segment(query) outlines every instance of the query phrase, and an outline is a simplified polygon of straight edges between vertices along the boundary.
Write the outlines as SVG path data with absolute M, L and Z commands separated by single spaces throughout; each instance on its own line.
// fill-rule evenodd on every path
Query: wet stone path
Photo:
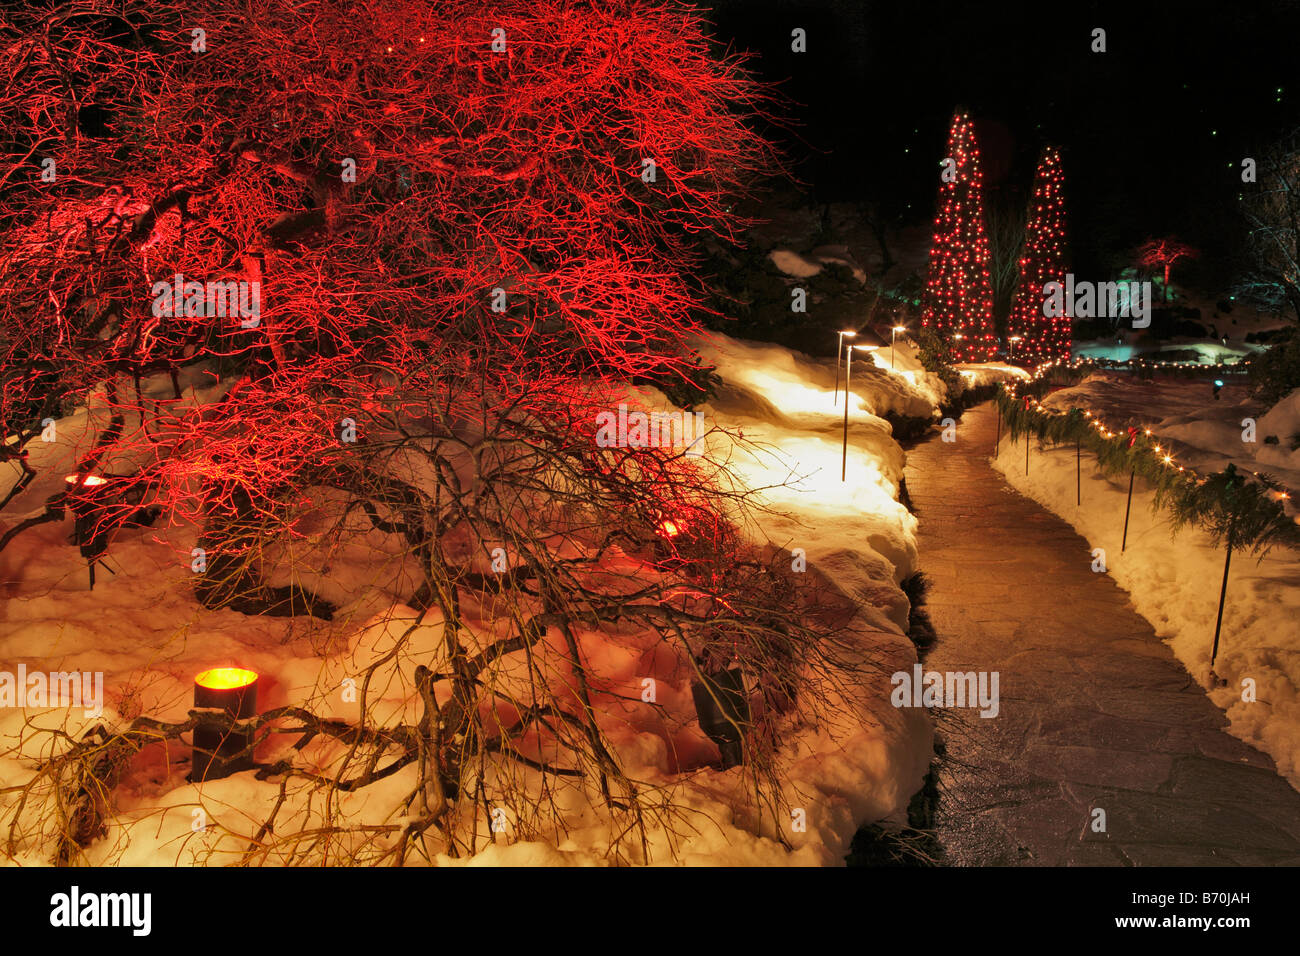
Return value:
M 978 709 L 935 710 L 937 726 L 947 752 L 939 767 L 938 835 L 948 862 L 957 865 L 1300 865 L 1300 795 L 1276 772 L 1270 758 L 1226 733 L 1226 720 L 1108 576 L 1091 572 L 1088 544 L 1064 521 L 1012 490 L 988 462 L 995 436 L 996 410 L 989 403 L 964 413 L 955 444 L 933 437 L 909 451 L 906 483 L 920 523 L 920 565 L 930 582 L 925 604 L 938 637 L 923 662 L 927 671 L 998 671 L 1001 711 L 993 718 L 980 718 Z M 1095 810 L 1105 811 L 1105 832 L 1094 832 Z

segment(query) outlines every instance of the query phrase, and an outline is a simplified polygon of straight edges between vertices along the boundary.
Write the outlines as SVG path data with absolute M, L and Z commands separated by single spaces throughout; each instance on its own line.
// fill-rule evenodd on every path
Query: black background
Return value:
M 901 219 L 922 224 L 931 220 L 949 119 L 957 103 L 968 107 L 976 121 L 987 186 L 994 194 L 1026 195 L 1042 144 L 1051 143 L 1062 149 L 1073 258 L 1080 271 L 1109 269 L 1144 238 L 1176 234 L 1203 251 L 1193 268 L 1204 282 L 1223 282 L 1241 238 L 1234 208 L 1241 185 L 1240 163 L 1300 124 L 1300 5 L 1292 0 L 1163 3 L 952 2 L 948 0 L 717 0 L 709 5 L 720 43 L 756 54 L 751 66 L 765 80 L 780 82 L 800 138 L 785 136 L 786 152 L 817 201 L 871 201 L 893 205 Z M 807 30 L 807 53 L 792 53 L 789 34 L 795 26 Z M 1091 53 L 1093 28 L 1106 29 L 1106 53 Z

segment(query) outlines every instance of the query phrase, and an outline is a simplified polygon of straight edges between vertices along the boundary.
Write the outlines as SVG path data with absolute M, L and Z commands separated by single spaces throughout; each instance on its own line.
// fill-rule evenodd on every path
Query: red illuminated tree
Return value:
M 927 284 L 922 303 L 922 325 L 953 341 L 955 354 L 963 361 L 984 361 L 992 356 L 996 347 L 993 331 L 993 296 L 989 271 L 990 255 L 983 206 L 983 181 L 973 122 L 966 112 L 959 110 L 953 116 L 945 159 L 941 166 L 941 183 L 929 262 Z
M 1064 283 L 1068 271 L 1063 186 L 1063 171 L 1059 154 L 1055 148 L 1049 147 L 1043 151 L 1035 177 L 1033 193 L 1029 204 L 1024 247 L 1019 263 L 1019 280 L 1008 323 L 1009 335 L 1021 338 L 1012 349 L 1014 356 L 1036 364 L 1060 358 L 1068 359 L 1071 351 L 1071 321 L 1068 315 L 1049 317 L 1044 314 L 1044 285 L 1054 281 Z
M 416 616 L 391 614 L 392 650 L 358 677 L 360 724 L 324 718 L 304 703 L 261 714 L 259 734 L 303 732 L 267 770 L 294 794 L 349 793 L 413 767 L 419 772 L 399 824 L 359 825 L 327 797 L 315 823 L 330 840 L 300 840 L 275 814 L 243 835 L 247 862 L 394 861 L 481 849 L 487 808 L 507 807 L 521 837 L 560 827 L 554 806 L 591 799 L 619 816 L 610 855 L 644 860 L 648 827 L 677 813 L 658 782 L 633 779 L 608 740 L 624 696 L 594 672 L 590 648 L 640 627 L 690 681 L 716 696 L 718 675 L 739 666 L 757 682 L 734 726 L 763 808 L 780 805 L 774 762 L 782 714 L 819 708 L 807 682 L 828 675 L 836 638 L 800 578 L 738 532 L 751 497 L 724 470 L 670 448 L 601 448 L 596 423 L 635 380 L 695 390 L 693 264 L 703 235 L 731 241 L 746 223 L 733 212 L 748 183 L 778 164 L 747 121 L 768 100 L 735 60 L 717 60 L 697 13 L 676 4 L 371 0 L 361 10 L 345 0 L 183 3 L 85 0 L 48 9 L 0 14 L 0 68 L 11 81 L 0 98 L 0 224 L 7 233 L 0 265 L 3 453 L 17 468 L 14 504 L 31 495 L 43 424 L 86 404 L 92 432 L 61 464 L 77 477 L 0 540 L 73 512 L 88 561 L 113 553 L 116 528 L 155 515 L 182 541 L 175 557 L 205 610 L 330 620 L 381 593 Z M 5 822 L 10 848 L 51 821 L 29 819 L 50 806 L 63 863 L 94 837 L 110 781 L 96 770 L 192 728 L 141 717 L 124 727 L 97 730 L 43 764 Z M 257 286 L 258 315 L 170 307 L 157 286 L 175 278 Z M 358 595 L 325 571 L 360 550 L 383 584 Z M 372 713 L 389 679 L 400 683 L 418 704 L 418 721 Z M 298 750 L 312 740 L 337 744 L 305 765 Z
M 1194 258 L 1199 254 L 1196 249 L 1172 237 L 1146 240 L 1138 249 L 1138 261 L 1143 268 L 1163 270 L 1164 299 L 1168 302 L 1171 269 L 1176 262 L 1185 258 Z

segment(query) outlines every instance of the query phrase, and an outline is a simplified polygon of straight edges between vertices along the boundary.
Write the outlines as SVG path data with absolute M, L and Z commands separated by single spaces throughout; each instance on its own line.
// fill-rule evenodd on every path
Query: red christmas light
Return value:
M 981 168 L 973 123 L 968 114 L 959 110 L 954 115 L 950 129 L 947 158 L 953 160 L 952 175 L 941 184 L 929 263 L 928 278 L 922 306 L 922 327 L 932 329 L 952 342 L 955 354 L 963 361 L 985 361 L 993 355 L 995 348 L 992 317 L 993 299 L 989 270 L 990 252 L 984 221 Z
M 631 379 L 681 383 L 697 371 L 689 343 L 701 330 L 693 273 L 702 236 L 732 241 L 749 225 L 735 200 L 781 164 L 750 123 L 772 100 L 735 57 L 717 61 L 696 13 L 621 0 L 596 6 L 510 1 L 487 10 L 466 0 L 424 6 L 378 0 L 359 21 L 345 3 L 287 13 L 288 24 L 246 15 L 241 4 L 220 0 L 215 7 L 239 24 L 217 57 L 195 57 L 187 47 L 134 50 L 105 44 L 71 14 L 30 11 L 11 26 L 15 35 L 43 36 L 57 22 L 49 63 L 0 94 L 0 128 L 22 130 L 22 141 L 59 144 L 50 157 L 79 174 L 43 182 L 36 165 L 0 197 L 8 238 L 0 256 L 0 425 L 8 438 L 0 458 L 17 458 L 66 399 L 93 390 L 112 416 L 84 470 L 110 454 L 139 468 L 111 480 L 116 496 L 87 519 L 105 533 L 145 495 L 177 517 L 202 521 L 250 510 L 284 517 L 288 534 L 312 480 L 351 481 L 371 449 L 437 408 L 471 409 L 480 433 L 506 428 L 519 441 L 541 443 L 529 429 L 578 436 Z M 30 108 L 80 54 L 130 155 L 93 137 L 66 135 L 65 113 Z M 258 322 L 244 326 L 238 317 L 156 311 L 155 283 L 178 275 L 195 282 L 258 283 Z M 188 123 L 183 144 L 157 131 L 193 116 L 231 118 L 231 138 L 208 136 L 214 122 Z M 131 387 L 163 372 L 172 377 L 174 396 L 159 402 Z M 209 402 L 179 402 L 181 374 L 199 391 L 223 385 Z M 305 59 L 289 37 L 305 30 L 321 41 Z M 499 28 L 509 39 L 508 53 L 495 53 L 487 42 Z M 22 44 L 0 51 L 0 61 L 25 62 Z M 244 108 L 232 119 L 222 98 L 237 91 Z M 93 489 L 106 479 L 89 474 L 68 489 Z M 18 172 L 29 157 L 15 151 L 5 166 Z M 664 472 L 694 473 L 688 462 L 671 462 Z M 654 180 L 642 179 L 647 158 L 655 162 Z M 339 438 L 346 418 L 358 441 Z
M 1027 216 L 1025 245 L 1020 260 L 1020 276 L 1008 321 L 1009 335 L 1018 335 L 1022 340 L 1016 350 L 1016 356 L 1031 365 L 1058 359 L 1069 359 L 1071 354 L 1071 318 L 1067 315 L 1046 317 L 1044 285 L 1052 281 L 1064 283 L 1067 271 L 1063 171 L 1059 153 L 1054 147 L 1046 147 L 1039 162 Z

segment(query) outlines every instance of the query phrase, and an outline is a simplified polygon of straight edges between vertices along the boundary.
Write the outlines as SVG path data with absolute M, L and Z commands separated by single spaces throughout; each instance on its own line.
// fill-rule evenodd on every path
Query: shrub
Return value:
M 1290 329 L 1286 337 L 1274 343 L 1270 348 L 1251 359 L 1249 365 L 1249 377 L 1253 396 L 1271 406 L 1300 386 L 1300 336 L 1296 335 L 1295 329 Z

